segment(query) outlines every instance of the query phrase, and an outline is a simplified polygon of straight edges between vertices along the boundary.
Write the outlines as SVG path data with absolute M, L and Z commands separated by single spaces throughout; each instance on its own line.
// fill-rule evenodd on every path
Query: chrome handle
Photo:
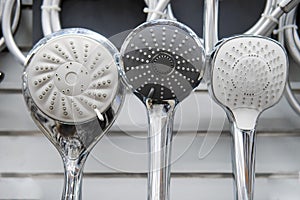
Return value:
M 82 198 L 82 184 L 83 168 L 86 160 L 89 154 L 85 153 L 78 158 L 74 160 L 71 159 L 66 156 L 62 156 L 64 165 L 64 170 L 65 182 L 62 196 L 62 200 L 81 200 Z
M 255 170 L 255 141 L 256 137 L 255 134 L 255 130 L 244 130 L 237 128 L 233 123 L 232 131 L 233 141 L 232 156 L 233 170 L 235 186 L 235 200 L 252 200 L 254 192 Z
M 166 102 L 162 104 L 152 104 L 151 100 L 146 101 L 149 126 L 148 136 L 149 154 L 149 161 L 148 184 L 148 200 L 166 200 L 170 199 L 170 189 L 171 153 L 171 149 L 173 121 L 175 102 L 171 101 Z

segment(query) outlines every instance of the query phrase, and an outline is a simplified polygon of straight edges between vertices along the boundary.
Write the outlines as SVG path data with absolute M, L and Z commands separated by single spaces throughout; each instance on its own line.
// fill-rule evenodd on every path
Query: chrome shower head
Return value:
M 124 79 L 127 84 L 146 106 L 148 115 L 149 129 L 148 133 L 149 157 L 148 190 L 148 200 L 168 200 L 169 198 L 171 146 L 173 125 L 173 118 L 176 105 L 187 97 L 199 84 L 202 79 L 204 72 L 205 55 L 204 48 L 199 39 L 193 31 L 181 23 L 174 21 L 161 19 L 144 23 L 131 32 L 126 39 L 121 49 L 121 53 L 124 64 L 124 70 L 123 75 Z
M 61 126 L 78 126 L 95 120 L 105 124 L 101 128 L 100 132 L 106 132 L 114 120 L 122 102 L 123 90 L 119 80 L 119 66 L 118 51 L 107 39 L 96 33 L 83 29 L 65 29 L 49 36 L 41 40 L 32 50 L 27 58 L 23 79 L 23 87 L 25 99 L 33 115 L 36 122 L 44 126 L 44 122 L 56 124 L 61 124 Z M 47 126 L 47 135 L 51 135 L 53 131 L 59 131 L 51 129 Z M 50 137 L 57 147 L 59 141 L 55 141 Z M 90 144 L 84 145 L 87 149 Z M 40 114 L 42 118 L 48 120 L 41 120 Z
M 217 101 L 231 111 L 238 127 L 244 129 L 249 129 L 254 128 L 257 118 L 261 112 L 277 103 L 283 94 L 287 76 L 287 65 L 288 61 L 285 51 L 281 45 L 273 40 L 266 38 L 255 36 L 239 36 L 226 40 L 217 47 L 212 62 L 212 88 L 213 94 Z
M 280 100 L 286 84 L 288 63 L 287 55 L 283 47 L 277 42 L 269 38 L 256 36 L 249 36 L 245 35 L 231 38 L 221 41 L 212 55 L 211 65 L 211 80 L 210 87 L 211 93 L 215 100 L 223 107 L 227 114 L 232 125 L 233 147 L 232 156 L 234 177 L 236 190 L 235 197 L 236 200 L 252 200 L 254 195 L 255 165 L 255 133 L 257 120 L 262 111 L 276 104 Z
M 47 138 L 52 142 L 61 155 L 64 162 L 65 172 L 65 187 L 62 199 L 81 199 L 81 182 L 82 172 L 85 161 L 91 150 L 112 125 L 116 118 L 123 102 L 124 90 L 120 80 L 119 54 L 117 49 L 104 37 L 94 32 L 84 29 L 64 29 L 64 30 L 54 33 L 39 41 L 27 57 L 23 77 L 23 94 L 28 107 L 31 112 L 31 116 Z
M 198 86 L 202 78 L 204 69 L 203 64 L 205 59 L 203 46 L 194 32 L 184 25 L 178 22 L 169 20 L 155 20 L 143 24 L 138 27 L 128 36 L 123 45 L 121 51 L 125 68 L 125 79 L 127 83 L 141 99 L 146 98 L 150 98 L 154 100 L 159 101 L 174 99 L 181 101 L 190 94 L 193 89 Z

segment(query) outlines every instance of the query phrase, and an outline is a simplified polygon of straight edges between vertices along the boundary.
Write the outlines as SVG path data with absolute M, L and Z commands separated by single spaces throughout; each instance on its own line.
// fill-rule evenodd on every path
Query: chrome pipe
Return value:
M 277 21 L 282 15 L 287 13 L 289 12 L 295 7 L 299 4 L 300 0 L 283 0 L 285 1 L 280 2 L 274 10 L 270 13 L 269 17 L 265 18 L 265 20 L 263 24 L 254 32 L 251 34 L 257 35 L 270 36 L 273 31 L 274 28 L 278 25 L 278 21 Z
M 212 51 L 214 49 L 215 45 L 218 41 L 218 18 L 219 0 L 205 0 L 204 3 L 204 21 L 203 30 L 204 48 L 205 46 L 206 55 L 209 55 Z
M 235 200 L 252 200 L 254 192 L 255 172 L 255 152 L 256 147 L 255 142 L 256 138 L 255 129 L 251 130 L 243 130 L 238 128 L 235 123 L 232 123 L 232 140 L 233 138 L 232 155 L 233 171 L 235 194 Z
M 280 20 L 279 29 L 281 29 L 285 26 L 290 26 L 292 27 L 286 29 L 282 32 L 278 32 L 278 41 L 285 45 L 291 56 L 294 61 L 299 65 L 300 63 L 300 40 L 296 28 L 294 28 L 290 25 L 295 25 L 297 10 L 298 9 L 294 8 L 286 15 Z M 294 111 L 299 115 L 300 115 L 300 103 L 299 101 L 294 94 L 291 88 L 290 81 L 288 80 L 286 85 L 285 88 L 285 94 L 284 94 L 289 104 Z
M 147 107 L 149 127 L 148 135 L 149 158 L 148 186 L 148 200 L 169 200 L 170 198 L 171 159 L 172 139 L 173 122 L 175 105 L 175 101 L 169 101 L 165 103 L 161 104 L 152 104 L 150 99 L 145 102 Z

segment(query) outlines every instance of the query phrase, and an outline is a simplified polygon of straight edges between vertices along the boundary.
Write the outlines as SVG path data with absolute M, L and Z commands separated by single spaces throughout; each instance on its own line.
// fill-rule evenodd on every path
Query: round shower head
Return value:
M 158 101 L 174 99 L 180 101 L 190 94 L 193 89 L 198 86 L 203 76 L 205 55 L 203 46 L 199 39 L 193 31 L 184 25 L 178 22 L 169 20 L 155 20 L 153 21 L 144 23 L 131 32 L 125 41 L 121 49 L 121 54 L 123 59 L 125 71 L 125 81 L 141 99 L 148 98 Z
M 104 37 L 94 32 L 84 29 L 79 28 L 77 29 L 65 29 L 48 36 L 44 39 L 40 40 L 27 57 L 25 64 L 25 70 L 23 76 L 23 96 L 30 111 L 31 116 L 43 133 L 52 143 L 56 148 L 63 159 L 65 180 L 62 199 L 81 199 L 82 174 L 84 164 L 91 150 L 109 129 L 113 124 L 122 105 L 124 92 L 123 86 L 120 81 L 119 54 L 117 49 Z
M 69 123 L 76 123 L 91 120 L 108 109 L 115 97 L 118 90 L 119 80 L 118 75 L 117 50 L 103 37 L 93 32 L 82 29 L 66 29 L 48 37 L 40 41 L 29 55 L 26 62 L 25 75 L 26 86 L 33 101 L 40 110 L 46 115 L 58 121 Z
M 236 115 L 241 115 L 241 113 L 246 113 L 246 115 L 250 115 L 254 118 L 258 116 L 260 112 L 272 106 L 279 101 L 283 93 L 287 77 L 287 70 L 288 62 L 286 53 L 282 46 L 277 42 L 269 38 L 254 36 L 239 36 L 223 41 L 217 48 L 213 56 L 212 65 L 212 81 L 211 85 L 214 96 L 218 102 L 229 109 L 238 120 Z M 240 124 L 244 126 L 242 121 Z

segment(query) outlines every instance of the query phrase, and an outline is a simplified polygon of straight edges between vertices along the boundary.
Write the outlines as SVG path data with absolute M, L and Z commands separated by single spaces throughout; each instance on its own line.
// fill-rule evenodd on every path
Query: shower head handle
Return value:
M 147 113 L 149 126 L 148 137 L 149 159 L 148 187 L 148 200 L 170 200 L 170 182 L 171 160 L 171 155 L 173 132 L 173 121 L 176 105 L 175 100 L 166 100 L 163 102 L 157 103 L 148 98 L 145 102 L 147 109 Z
M 232 125 L 232 132 L 233 144 L 232 148 L 233 172 L 235 195 L 235 200 L 253 200 L 254 193 L 255 175 L 255 165 L 256 147 L 255 143 L 256 137 L 255 130 L 253 129 L 245 130 L 237 128 L 235 122 Z

